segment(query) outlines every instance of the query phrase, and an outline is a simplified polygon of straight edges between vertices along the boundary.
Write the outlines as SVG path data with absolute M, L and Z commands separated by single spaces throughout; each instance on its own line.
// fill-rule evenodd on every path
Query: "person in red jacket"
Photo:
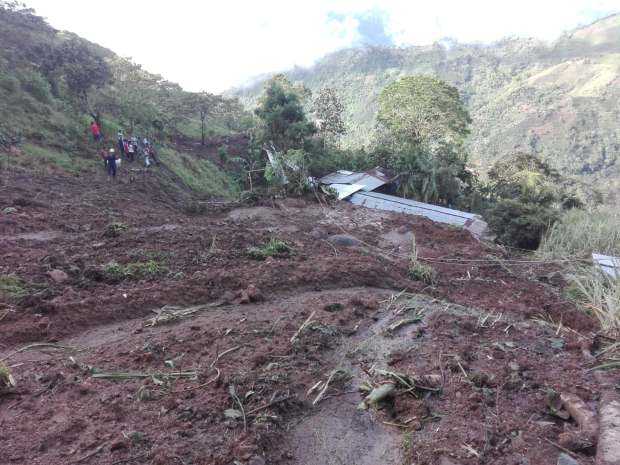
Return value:
M 95 142 L 99 142 L 100 141 L 102 137 L 100 128 L 96 121 L 92 121 L 90 127 L 91 132 L 94 140 Z

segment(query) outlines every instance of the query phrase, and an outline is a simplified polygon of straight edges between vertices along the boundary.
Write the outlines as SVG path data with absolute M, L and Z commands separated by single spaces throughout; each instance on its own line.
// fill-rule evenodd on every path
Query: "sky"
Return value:
M 508 36 L 531 37 L 552 41 L 565 31 L 620 11 L 620 0 L 360 0 L 247 0 L 107 0 L 103 2 L 86 2 L 82 0 L 22 0 L 57 28 L 70 31 L 132 59 L 148 70 L 180 84 L 187 90 L 218 92 L 241 85 L 257 75 L 281 71 L 297 66 L 310 66 L 323 56 L 339 49 L 362 45 L 426 45 L 447 37 L 463 42 L 492 42 Z

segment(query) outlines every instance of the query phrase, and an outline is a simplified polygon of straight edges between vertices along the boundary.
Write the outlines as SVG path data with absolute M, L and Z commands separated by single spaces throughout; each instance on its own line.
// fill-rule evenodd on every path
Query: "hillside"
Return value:
M 564 35 L 551 44 L 532 39 L 508 39 L 488 45 L 468 44 L 446 41 L 432 45 L 401 48 L 370 47 L 343 50 L 327 56 L 308 69 L 297 68 L 286 73 L 292 80 L 301 81 L 313 91 L 328 86 L 335 88 L 344 99 L 348 131 L 344 141 L 347 146 L 366 145 L 372 141 L 377 96 L 385 85 L 401 76 L 411 74 L 433 74 L 458 87 L 469 107 L 473 120 L 471 142 L 472 162 L 484 170 L 494 160 L 519 150 L 536 153 L 571 173 L 581 175 L 619 185 L 617 160 L 620 155 L 618 123 L 620 116 L 620 15 L 614 15 Z M 260 80 L 250 87 L 234 91 L 248 108 L 254 105 L 262 87 Z
M 29 171 L 48 173 L 92 176 L 92 171 L 102 169 L 98 151 L 115 147 L 117 131 L 151 140 L 159 152 L 161 164 L 152 172 L 160 182 L 160 188 L 176 195 L 192 194 L 227 197 L 236 191 L 236 184 L 227 171 L 228 166 L 217 156 L 217 141 L 224 145 L 227 136 L 234 134 L 242 111 L 237 101 L 206 93 L 198 94 L 186 92 L 178 85 L 145 70 L 135 63 L 69 32 L 56 30 L 31 10 L 13 4 L 0 1 L 0 169 L 10 172 Z M 211 104 L 206 121 L 207 146 L 192 149 L 200 144 L 201 130 L 200 109 Z M 94 119 L 98 119 L 105 139 L 97 144 L 92 139 L 88 125 Z M 238 147 L 231 147 L 231 153 L 238 154 Z M 140 168 L 143 164 L 134 164 L 133 168 Z

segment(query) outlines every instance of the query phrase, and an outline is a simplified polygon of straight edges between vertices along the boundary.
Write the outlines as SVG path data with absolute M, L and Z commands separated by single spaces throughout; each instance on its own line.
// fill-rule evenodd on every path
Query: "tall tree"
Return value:
M 282 81 L 282 76 L 278 75 L 267 83 L 265 90 L 258 107 L 255 111 L 256 115 L 263 121 L 263 141 L 268 142 L 273 142 L 278 150 L 285 152 L 291 149 L 298 149 L 303 148 L 305 142 L 308 137 L 315 133 L 316 129 L 312 123 L 308 121 L 298 94 L 292 87 L 288 81 Z
M 428 76 L 406 76 L 387 86 L 379 95 L 378 132 L 385 155 L 381 161 L 400 173 L 402 181 L 401 190 L 404 195 L 417 197 L 428 202 L 455 205 L 469 188 L 472 180 L 472 175 L 466 169 L 467 154 L 464 148 L 464 141 L 469 132 L 470 117 L 456 89 L 442 81 Z
M 431 144 L 440 140 L 453 144 L 461 143 L 468 134 L 471 121 L 469 114 L 456 88 L 434 77 L 420 75 L 403 77 L 387 86 L 381 93 L 379 99 L 378 123 L 386 129 L 396 144 L 403 144 L 411 146 L 422 144 Z
M 319 124 L 319 133 L 323 136 L 324 140 L 328 139 L 332 142 L 337 141 L 338 137 L 346 133 L 346 129 L 343 120 L 344 107 L 340 98 L 332 88 L 327 87 L 320 90 L 313 103 L 314 112 Z

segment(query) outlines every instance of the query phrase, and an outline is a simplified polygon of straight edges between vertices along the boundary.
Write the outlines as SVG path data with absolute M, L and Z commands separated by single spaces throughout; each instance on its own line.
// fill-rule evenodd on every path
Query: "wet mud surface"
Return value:
M 19 278 L 21 293 L 0 293 L 0 354 L 16 380 L 16 388 L 0 395 L 0 456 L 10 464 L 92 463 L 185 464 L 441 464 L 556 464 L 559 451 L 552 445 L 562 431 L 576 426 L 549 414 L 546 398 L 549 391 L 572 392 L 591 404 L 598 400 L 597 389 L 581 350 L 596 329 L 594 322 L 574 308 L 546 278 L 553 270 L 527 265 L 505 267 L 500 260 L 510 258 L 505 252 L 476 241 L 466 232 L 405 215 L 375 212 L 342 203 L 326 207 L 310 199 L 267 201 L 188 216 L 173 199 L 126 184 L 87 186 L 81 179 L 19 178 L 2 187 L 2 208 L 16 205 L 16 212 L 0 216 L 0 275 Z M 359 385 L 393 382 L 387 371 L 439 382 L 432 390 L 402 390 L 389 401 L 365 410 L 357 409 L 365 394 L 358 392 Z M 436 270 L 437 282 L 431 285 L 410 279 L 407 272 L 413 232 L 420 256 Z M 253 259 L 247 249 L 264 245 L 274 238 L 287 242 L 290 251 L 260 260 Z M 199 304 L 204 307 L 187 317 L 149 326 L 151 318 Z M 317 382 L 326 380 L 335 369 L 343 372 L 315 406 Z M 360 242 L 352 246 L 334 245 L 333 235 L 351 235 Z M 580 464 L 593 463 L 592 451 L 578 451 Z M 127 226 L 111 235 L 111 223 Z

